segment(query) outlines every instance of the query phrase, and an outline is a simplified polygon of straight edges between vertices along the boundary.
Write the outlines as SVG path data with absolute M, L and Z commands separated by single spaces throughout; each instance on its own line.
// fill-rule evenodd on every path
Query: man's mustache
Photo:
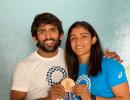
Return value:
M 48 39 L 43 40 L 42 44 L 43 43 L 50 40 L 51 41 L 57 41 L 55 39 L 51 38 L 49 39 Z

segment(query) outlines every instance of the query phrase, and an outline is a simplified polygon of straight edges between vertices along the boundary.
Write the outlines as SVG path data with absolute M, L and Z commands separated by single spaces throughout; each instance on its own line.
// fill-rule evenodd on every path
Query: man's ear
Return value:
M 92 45 L 94 45 L 95 44 L 97 40 L 96 36 L 95 35 L 92 39 Z
M 38 42 L 35 36 L 33 37 L 32 38 L 35 44 L 36 43 Z
M 62 40 L 64 36 L 62 33 L 60 36 L 60 40 Z

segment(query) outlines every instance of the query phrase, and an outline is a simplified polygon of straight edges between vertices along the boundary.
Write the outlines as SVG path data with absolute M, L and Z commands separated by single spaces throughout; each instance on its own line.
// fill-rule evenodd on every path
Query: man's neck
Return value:
M 40 56 L 47 58 L 50 58 L 56 56 L 58 52 L 58 49 L 52 52 L 46 52 L 39 48 L 37 52 Z

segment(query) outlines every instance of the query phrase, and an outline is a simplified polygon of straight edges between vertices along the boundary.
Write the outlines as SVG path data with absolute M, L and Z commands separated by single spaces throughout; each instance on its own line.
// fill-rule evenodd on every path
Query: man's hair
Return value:
M 32 37 L 36 37 L 37 35 L 37 30 L 39 26 L 39 25 L 43 24 L 47 25 L 45 24 L 49 24 L 53 25 L 58 28 L 59 33 L 62 34 L 64 33 L 62 26 L 62 22 L 54 15 L 50 13 L 43 13 L 36 15 L 33 22 L 31 27 L 31 31 Z
M 93 39 L 94 35 L 97 39 L 96 43 L 92 45 L 91 50 L 91 52 L 88 65 L 89 66 L 88 73 L 89 76 L 96 76 L 99 72 L 103 71 L 101 69 L 101 63 L 103 55 L 103 51 L 101 46 L 100 41 L 98 37 L 97 33 L 93 27 L 88 23 L 84 21 L 78 21 L 76 22 L 69 27 L 71 28 L 69 28 L 66 42 L 65 49 L 65 58 L 68 69 L 69 73 L 68 71 L 69 77 L 70 77 L 74 79 L 75 80 L 77 79 L 78 75 L 79 65 L 79 61 L 77 56 L 73 51 L 71 45 L 70 39 L 70 35 L 73 29 L 77 27 L 82 27 L 89 31 Z

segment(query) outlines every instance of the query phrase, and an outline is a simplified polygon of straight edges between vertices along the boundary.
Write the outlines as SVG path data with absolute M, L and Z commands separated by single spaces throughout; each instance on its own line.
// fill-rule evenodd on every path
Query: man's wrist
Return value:
M 91 94 L 91 100 L 96 100 L 96 95 Z

